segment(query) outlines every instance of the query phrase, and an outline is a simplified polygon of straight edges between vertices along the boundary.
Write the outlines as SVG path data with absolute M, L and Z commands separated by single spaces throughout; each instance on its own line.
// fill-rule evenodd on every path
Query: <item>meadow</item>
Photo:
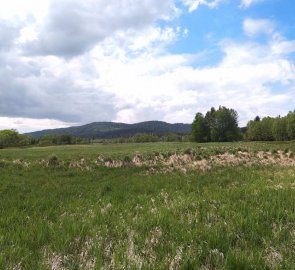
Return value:
M 295 269 L 295 156 L 295 142 L 244 142 L 240 143 L 210 143 L 206 144 L 184 143 L 102 144 L 0 149 L 0 269 L 204 269 Z

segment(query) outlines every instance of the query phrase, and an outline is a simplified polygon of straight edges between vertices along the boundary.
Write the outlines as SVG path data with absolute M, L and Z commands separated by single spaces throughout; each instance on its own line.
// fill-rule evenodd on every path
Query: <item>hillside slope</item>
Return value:
M 28 133 L 26 134 L 37 138 L 45 135 L 62 134 L 68 134 L 79 137 L 84 138 L 112 138 L 125 137 L 132 136 L 138 133 L 159 134 L 173 133 L 184 134 L 188 134 L 191 130 L 191 124 L 181 124 L 183 123 L 171 124 L 160 121 L 148 121 L 134 124 L 129 124 L 109 122 L 96 122 L 80 126 L 64 128 L 45 130 Z

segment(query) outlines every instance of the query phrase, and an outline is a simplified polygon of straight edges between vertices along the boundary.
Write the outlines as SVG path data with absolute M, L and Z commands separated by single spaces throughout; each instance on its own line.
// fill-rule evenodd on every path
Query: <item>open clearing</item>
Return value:
M 0 269 L 209 269 L 294 269 L 295 261 L 295 154 L 295 142 L 278 143 L 223 143 L 219 144 L 167 143 L 89 145 L 0 150 Z

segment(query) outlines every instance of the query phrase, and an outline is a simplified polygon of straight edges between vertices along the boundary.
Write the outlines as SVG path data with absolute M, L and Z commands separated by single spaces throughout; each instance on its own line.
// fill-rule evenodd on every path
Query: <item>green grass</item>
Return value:
M 205 172 L 197 171 L 185 174 L 178 172 L 162 174 L 147 174 L 145 168 L 128 167 L 124 168 L 108 168 L 100 166 L 88 171 L 71 168 L 54 166 L 46 167 L 34 165 L 27 168 L 9 163 L 0 168 L 0 269 L 139 269 L 215 269 L 294 269 L 295 261 L 295 168 L 275 166 L 227 167 L 217 167 Z M 0 160 L 11 160 L 20 159 L 27 160 L 48 159 L 54 152 L 60 159 L 67 160 L 83 158 L 95 158 L 99 154 L 120 159 L 138 152 L 147 155 L 156 152 L 170 152 L 203 147 L 208 155 L 224 148 L 233 151 L 238 148 L 254 150 L 273 149 L 294 149 L 293 144 L 257 143 L 213 144 L 169 143 L 129 144 L 56 147 L 0 150 Z
M 218 150 L 230 150 L 247 149 L 252 151 L 259 150 L 267 150 L 265 151 L 281 149 L 282 150 L 289 149 L 295 153 L 295 142 L 247 142 L 225 143 L 209 143 L 205 144 L 195 143 L 167 142 L 162 143 L 136 143 L 114 144 L 102 144 L 82 145 L 60 146 L 39 147 L 21 148 L 14 148 L 0 149 L 0 159 L 9 159 L 7 160 L 19 159 L 34 160 L 48 158 L 51 154 L 55 154 L 63 160 L 76 159 L 80 157 L 89 158 L 94 158 L 101 154 L 114 158 L 118 157 L 121 158 L 128 155 L 133 155 L 137 153 L 145 155 L 153 154 L 157 152 L 160 153 L 180 151 L 180 150 L 184 151 L 187 149 L 203 149 L 207 152 Z

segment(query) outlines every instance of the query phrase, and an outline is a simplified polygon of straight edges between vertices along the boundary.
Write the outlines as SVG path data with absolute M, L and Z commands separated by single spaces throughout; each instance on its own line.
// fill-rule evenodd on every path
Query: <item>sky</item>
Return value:
M 29 132 L 37 130 L 70 126 L 102 121 L 133 123 L 152 120 L 158 120 L 174 123 L 191 123 L 197 111 L 204 113 L 212 107 L 225 106 L 235 109 L 239 115 L 239 125 L 243 126 L 257 115 L 261 117 L 284 115 L 295 108 L 295 1 L 291 0 L 85 0 L 0 0 L 0 129 L 16 129 L 20 132 Z

